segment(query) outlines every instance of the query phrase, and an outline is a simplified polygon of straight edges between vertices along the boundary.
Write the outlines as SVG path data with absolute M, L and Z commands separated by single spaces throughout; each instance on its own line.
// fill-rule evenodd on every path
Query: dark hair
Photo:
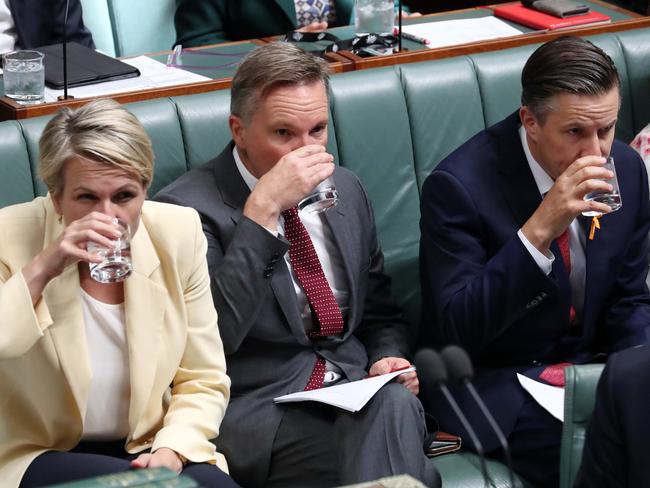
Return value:
M 563 36 L 548 42 L 537 48 L 527 61 L 522 72 L 522 104 L 528 107 L 536 118 L 542 123 L 551 108 L 550 103 L 554 96 L 561 93 L 594 96 L 606 94 L 615 87 L 620 90 L 620 79 L 614 62 L 604 51 L 588 41 L 574 36 Z
M 307 52 L 293 44 L 282 42 L 273 42 L 256 49 L 247 55 L 233 77 L 231 89 L 231 114 L 239 117 L 246 122 L 250 120 L 255 107 L 259 105 L 259 101 L 272 89 L 284 85 L 303 85 L 321 82 L 327 91 L 329 84 L 329 77 L 330 71 L 327 62 Z

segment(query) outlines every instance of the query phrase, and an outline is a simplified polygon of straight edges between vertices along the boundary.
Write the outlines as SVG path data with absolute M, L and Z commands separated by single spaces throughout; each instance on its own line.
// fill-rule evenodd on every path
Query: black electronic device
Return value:
M 141 74 L 138 69 L 121 61 L 74 42 L 69 42 L 67 46 L 67 87 L 74 87 L 127 78 L 137 77 Z M 45 55 L 44 60 L 45 82 L 48 87 L 56 89 L 63 89 L 66 85 L 66 69 L 63 61 L 64 51 L 64 43 L 59 43 L 35 49 Z

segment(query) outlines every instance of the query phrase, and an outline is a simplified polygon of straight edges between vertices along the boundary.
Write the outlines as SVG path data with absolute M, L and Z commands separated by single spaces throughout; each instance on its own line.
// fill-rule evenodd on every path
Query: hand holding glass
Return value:
M 620 193 L 614 161 L 613 157 L 608 157 L 606 162 L 604 168 L 613 172 L 613 177 L 605 181 L 612 186 L 612 190 L 608 192 L 604 191 L 598 191 L 587 193 L 584 197 L 584 201 L 594 201 L 608 205 L 611 209 L 612 212 L 619 210 L 622 206 L 622 199 Z M 583 216 L 591 217 L 601 215 L 601 213 L 597 211 L 587 211 L 582 213 Z
M 102 258 L 102 261 L 98 263 L 94 262 L 89 263 L 90 275 L 95 281 L 102 283 L 114 283 L 124 281 L 132 272 L 131 252 L 130 247 L 131 233 L 129 224 L 120 219 L 114 217 L 113 222 L 118 228 L 121 234 L 117 239 L 113 240 L 113 247 L 107 248 L 103 247 L 89 240 L 86 246 L 88 252 Z

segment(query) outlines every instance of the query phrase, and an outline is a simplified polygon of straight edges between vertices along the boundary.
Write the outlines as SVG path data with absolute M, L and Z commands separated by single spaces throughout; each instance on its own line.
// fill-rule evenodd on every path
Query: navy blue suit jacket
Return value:
M 66 0 L 10 0 L 9 4 L 18 38 L 16 43 L 23 49 L 34 48 L 57 43 L 62 41 Z M 67 28 L 68 41 L 73 41 L 88 47 L 95 48 L 91 34 L 83 24 L 81 4 L 79 0 L 70 0 Z
M 647 446 L 650 435 L 650 423 L 646 420 L 650 409 L 650 347 L 639 347 L 629 349 L 611 356 L 599 382 L 595 408 L 587 433 L 582 464 L 576 483 L 576 488 L 588 488 L 645 487 L 650 486 L 650 451 Z
M 547 276 L 541 271 L 518 237 L 517 232 L 538 207 L 542 199 L 526 159 L 518 133 L 519 117 L 517 112 L 474 137 L 446 158 L 425 181 L 422 196 L 420 263 L 424 305 L 421 344 L 436 347 L 455 342 L 467 349 L 478 367 L 476 383 L 506 434 L 512 431 L 525 394 L 517 382 L 514 372 L 530 373 L 531 368 L 562 361 L 588 362 L 597 355 L 648 342 L 648 326 L 650 322 L 650 298 L 646 284 L 650 208 L 646 172 L 640 157 L 626 145 L 614 140 L 611 154 L 615 159 L 623 203 L 621 210 L 601 218 L 601 229 L 586 246 L 586 285 L 581 327 L 577 332 L 569 333 L 570 287 L 561 257 L 554 260 L 552 272 Z M 463 432 L 445 409 L 436 413 L 443 429 Z M 496 439 L 486 427 L 483 433 L 486 450 L 498 447 Z M 591 220 L 580 218 L 586 233 Z M 551 249 L 556 256 L 561 256 L 555 241 Z M 480 413 L 468 406 L 469 413 L 481 419 Z

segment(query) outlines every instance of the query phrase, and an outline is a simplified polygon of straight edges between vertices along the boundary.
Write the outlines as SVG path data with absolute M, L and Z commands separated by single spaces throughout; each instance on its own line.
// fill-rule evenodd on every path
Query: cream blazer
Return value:
M 225 461 L 209 440 L 216 437 L 229 399 L 230 380 L 227 376 L 223 349 L 217 326 L 217 316 L 211 296 L 206 256 L 207 245 L 197 213 L 192 209 L 148 201 L 143 206 L 140 226 L 132 240 L 133 273 L 125 282 L 125 310 L 131 389 L 126 450 L 131 453 L 168 446 L 192 461 L 216 463 L 225 470 Z M 35 457 L 47 450 L 71 450 L 81 439 L 91 375 L 81 304 L 78 268 L 73 264 L 47 285 L 39 301 L 34 308 L 21 270 L 35 255 L 59 236 L 63 229 L 49 197 L 40 197 L 29 203 L 0 209 L 0 398 L 0 479 L 3 486 L 18 486 L 26 469 Z

